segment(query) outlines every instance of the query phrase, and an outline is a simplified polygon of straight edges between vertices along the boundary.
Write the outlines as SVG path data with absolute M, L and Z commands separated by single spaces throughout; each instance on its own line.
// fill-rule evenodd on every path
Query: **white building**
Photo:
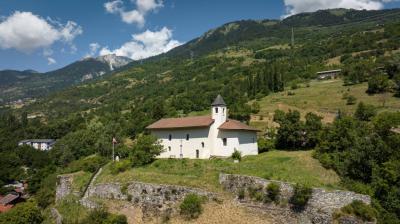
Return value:
M 147 127 L 153 135 L 157 136 L 163 146 L 165 151 L 158 158 L 196 158 L 207 159 L 211 157 L 227 157 L 231 156 L 235 149 L 241 152 L 242 156 L 249 155 L 258 155 L 257 137 L 256 133 L 258 130 L 238 121 L 227 118 L 227 106 L 222 98 L 219 94 L 212 104 L 211 115 L 205 116 L 188 117 L 180 118 L 170 118 L 162 119 L 152 124 Z
M 52 149 L 53 145 L 54 145 L 55 141 L 54 139 L 26 139 L 28 140 L 23 140 L 18 143 L 19 146 L 26 145 L 32 146 L 34 148 L 39 150 L 43 150 L 43 151 Z

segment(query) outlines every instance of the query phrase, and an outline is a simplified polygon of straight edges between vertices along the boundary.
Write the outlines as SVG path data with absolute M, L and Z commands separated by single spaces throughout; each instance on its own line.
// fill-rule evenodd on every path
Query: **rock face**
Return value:
M 300 211 L 295 211 L 287 204 L 294 192 L 294 188 L 292 184 L 284 182 L 268 180 L 256 177 L 236 175 L 226 174 L 220 174 L 219 181 L 224 188 L 224 189 L 237 195 L 240 191 L 250 188 L 248 187 L 256 188 L 258 187 L 264 189 L 269 183 L 274 182 L 280 186 L 280 201 L 286 202 L 286 205 L 276 205 L 273 203 L 258 203 L 246 198 L 239 200 L 239 202 L 251 208 L 267 212 L 276 216 L 285 223 L 305 223 L 326 224 L 333 223 L 333 213 L 337 210 L 351 203 L 355 200 L 360 200 L 367 204 L 371 203 L 370 197 L 366 195 L 357 194 L 353 192 L 334 190 L 336 191 L 329 191 L 319 188 L 312 188 L 312 196 L 304 210 Z M 348 217 L 343 223 L 363 223 L 356 219 Z
M 62 199 L 66 196 L 72 193 L 72 186 L 73 176 L 71 175 L 60 175 L 58 176 L 57 177 L 56 196 L 56 202 L 61 200 Z
M 184 187 L 183 186 L 167 185 L 153 184 L 138 182 L 131 182 L 126 184 L 114 183 L 109 183 L 99 184 L 92 186 L 88 189 L 88 194 L 91 196 L 107 199 L 127 200 L 136 205 L 142 207 L 144 215 L 160 214 L 160 212 L 173 212 L 177 204 L 182 201 L 187 194 L 194 193 L 209 199 L 216 199 L 218 195 L 200 189 Z

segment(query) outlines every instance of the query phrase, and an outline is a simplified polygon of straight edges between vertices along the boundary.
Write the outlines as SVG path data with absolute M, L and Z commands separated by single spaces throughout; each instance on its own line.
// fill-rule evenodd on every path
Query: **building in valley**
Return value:
M 34 148 L 40 150 L 48 150 L 52 149 L 53 146 L 56 141 L 53 139 L 26 139 L 28 140 L 23 140 L 18 143 L 18 146 L 28 145 L 33 147 Z
M 219 94 L 211 106 L 211 115 L 179 118 L 170 118 L 162 119 L 152 124 L 147 127 L 160 141 L 164 148 L 164 152 L 158 157 L 163 158 L 193 158 L 207 159 L 211 157 L 230 157 L 235 150 L 240 151 L 243 156 L 248 155 L 258 155 L 257 136 L 257 129 L 251 127 L 236 120 L 229 119 L 226 105 L 222 97 Z

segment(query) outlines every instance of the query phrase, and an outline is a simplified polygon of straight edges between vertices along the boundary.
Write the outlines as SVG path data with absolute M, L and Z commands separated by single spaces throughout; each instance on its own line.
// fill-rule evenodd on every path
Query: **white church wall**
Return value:
M 248 131 L 241 131 L 238 133 L 239 139 L 239 149 L 237 150 L 241 151 L 242 155 L 242 156 L 251 155 L 258 155 L 258 151 L 257 136 L 256 132 Z
M 208 126 L 207 128 L 178 129 L 153 130 L 152 133 L 154 135 L 160 140 L 160 142 L 164 147 L 164 152 L 160 154 L 159 158 L 181 158 L 180 154 L 182 153 L 183 158 L 189 158 L 193 159 L 197 158 L 197 154 L 196 150 L 199 150 L 199 159 L 205 159 L 210 157 L 210 149 L 212 146 L 209 140 L 209 136 L 210 134 Z M 186 135 L 189 134 L 189 140 L 186 140 Z M 171 140 L 169 140 L 169 136 L 171 133 Z

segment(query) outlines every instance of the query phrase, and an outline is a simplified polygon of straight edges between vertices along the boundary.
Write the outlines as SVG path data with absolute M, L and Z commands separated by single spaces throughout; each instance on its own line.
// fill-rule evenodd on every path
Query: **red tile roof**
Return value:
M 256 131 L 261 131 L 257 129 L 249 126 L 236 120 L 229 119 L 225 122 L 220 126 L 219 125 L 219 129 L 224 130 L 239 130 Z
M 14 194 L 10 193 L 8 194 L 2 198 L 0 200 L 0 205 L 6 205 L 19 198 L 19 195 L 18 194 Z
M 165 129 L 184 128 L 205 127 L 209 127 L 214 121 L 209 115 L 207 116 L 197 116 L 193 117 L 175 118 L 168 118 L 162 119 L 148 126 L 147 129 Z

